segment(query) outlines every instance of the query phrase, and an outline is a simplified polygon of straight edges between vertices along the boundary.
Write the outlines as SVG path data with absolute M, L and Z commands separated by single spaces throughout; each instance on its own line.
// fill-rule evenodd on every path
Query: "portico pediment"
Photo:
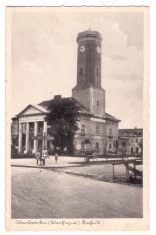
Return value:
M 21 116 L 27 115 L 40 114 L 44 114 L 45 113 L 42 107 L 41 108 L 37 106 L 37 108 L 35 104 L 35 106 L 33 105 L 28 105 L 25 109 L 18 114 L 19 118 Z

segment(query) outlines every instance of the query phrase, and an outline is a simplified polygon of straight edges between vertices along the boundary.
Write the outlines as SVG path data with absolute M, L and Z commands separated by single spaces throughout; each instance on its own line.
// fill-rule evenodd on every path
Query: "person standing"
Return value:
M 35 153 L 36 159 L 36 165 L 40 165 L 39 164 L 41 160 L 40 151 L 38 151 Z
M 55 152 L 55 160 L 56 164 L 58 160 L 58 154 L 59 153 Z

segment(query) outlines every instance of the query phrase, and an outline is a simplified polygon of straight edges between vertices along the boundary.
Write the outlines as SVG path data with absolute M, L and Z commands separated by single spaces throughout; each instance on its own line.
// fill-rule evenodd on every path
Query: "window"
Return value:
M 34 134 L 34 127 L 32 125 L 30 128 L 30 134 Z
M 82 76 L 82 68 L 80 68 L 80 73 Z
M 133 139 L 131 139 L 131 143 L 133 143 Z
M 31 140 L 31 147 L 33 150 L 34 146 L 34 142 L 35 141 Z
M 99 127 L 100 126 L 96 125 L 96 135 L 99 135 Z
M 138 143 L 138 139 L 136 139 L 136 143 Z
M 85 133 L 85 125 L 82 125 L 81 128 L 81 135 L 83 135 L 84 137 Z
M 97 106 L 99 106 L 99 101 L 97 101 Z
M 25 133 L 26 133 L 26 123 L 23 123 L 22 128 L 22 132 Z
M 116 141 L 114 141 L 113 146 L 115 150 L 116 148 Z
M 99 149 L 99 144 L 100 143 L 96 142 L 96 150 L 98 153 Z
M 40 134 L 44 133 L 43 132 L 43 129 L 40 125 L 38 128 L 39 135 Z
M 113 149 L 112 148 L 112 145 L 110 143 L 109 145 L 109 150 Z
M 112 134 L 112 129 L 110 127 L 109 131 L 109 135 L 111 138 Z
M 84 150 L 85 144 L 84 142 L 81 142 L 81 149 Z

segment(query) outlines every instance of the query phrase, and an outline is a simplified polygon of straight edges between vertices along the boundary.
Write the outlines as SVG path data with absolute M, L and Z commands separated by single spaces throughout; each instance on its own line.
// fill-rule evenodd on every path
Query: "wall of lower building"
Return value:
M 143 151 L 142 150 L 141 144 L 143 140 L 143 139 L 142 135 L 141 137 L 136 136 L 138 137 L 129 136 L 131 137 L 125 137 L 123 138 L 128 139 L 127 148 L 127 154 L 137 154 Z
M 92 119 L 88 116 L 81 116 L 80 119 L 79 125 L 79 129 L 76 135 L 75 134 L 74 142 L 76 153 L 79 153 L 83 148 L 86 150 L 95 150 L 99 153 L 97 154 L 103 154 L 105 149 L 106 143 L 106 124 L 103 122 L 99 122 L 91 120 Z M 82 126 L 83 124 L 83 129 L 85 125 L 85 133 L 82 132 Z M 90 144 L 84 144 L 86 140 L 89 140 Z M 97 131 L 97 127 L 98 125 L 98 129 Z
M 11 124 L 11 135 L 16 136 L 18 135 L 18 125 L 19 127 L 18 122 L 18 118 L 17 120 L 13 120 Z
M 16 119 L 12 121 L 11 126 L 11 139 L 12 145 L 17 146 L 18 146 L 18 134 L 19 128 L 18 119 Z
M 116 151 L 116 145 L 115 143 L 118 139 L 118 122 L 113 121 L 109 120 L 106 120 L 106 150 L 107 152 L 111 150 L 114 151 Z

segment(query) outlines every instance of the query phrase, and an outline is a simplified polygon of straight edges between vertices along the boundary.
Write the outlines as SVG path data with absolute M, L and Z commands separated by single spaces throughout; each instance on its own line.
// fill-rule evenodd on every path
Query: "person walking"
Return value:
M 58 153 L 56 151 L 55 153 L 55 161 L 57 164 L 58 157 Z

